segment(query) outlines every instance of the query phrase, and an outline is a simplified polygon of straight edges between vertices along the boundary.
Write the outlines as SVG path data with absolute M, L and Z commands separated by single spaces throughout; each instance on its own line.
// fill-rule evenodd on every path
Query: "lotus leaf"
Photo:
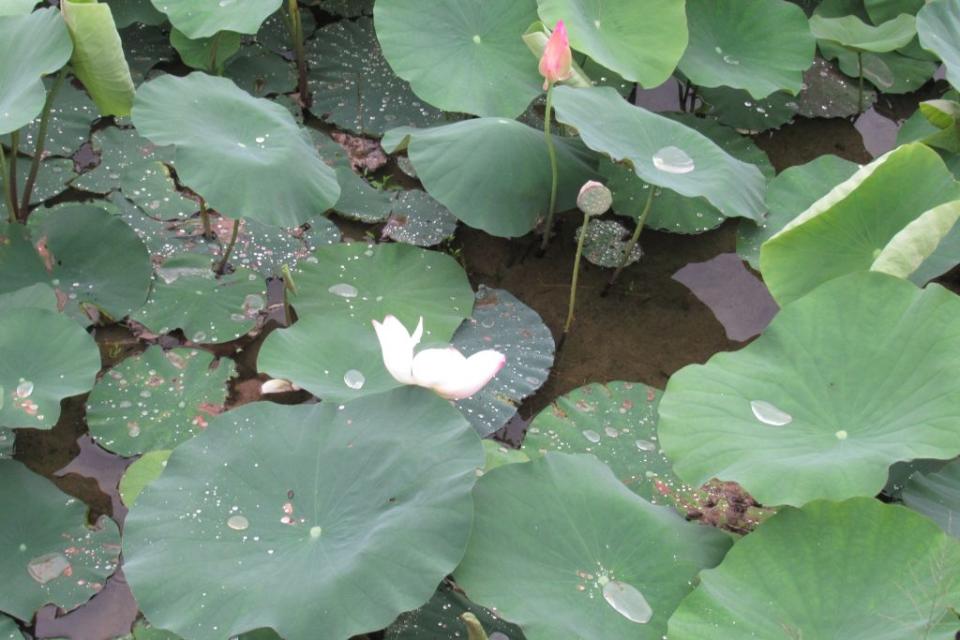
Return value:
M 881 91 L 888 94 L 901 94 L 915 91 L 932 78 L 938 66 L 932 61 L 915 59 L 895 52 L 881 53 L 867 53 L 862 54 L 864 77 Z M 819 47 L 825 58 L 837 60 L 838 66 L 843 73 L 854 78 L 859 76 L 859 65 L 857 53 L 829 41 L 819 41 Z
M 282 0 L 187 0 L 152 0 L 154 7 L 166 15 L 174 27 L 192 39 L 210 37 L 221 31 L 233 31 L 245 34 L 255 34 L 266 18 L 281 6 Z
M 925 50 L 932 52 L 940 57 L 946 67 L 947 78 L 954 87 L 960 87 L 960 27 L 960 7 L 950 0 L 933 0 L 924 5 L 916 16 L 919 39 L 920 43 Z
M 123 503 L 128 506 L 132 506 L 143 489 L 159 477 L 162 472 L 171 453 L 171 450 L 155 450 L 147 452 L 130 465 L 124 473 L 119 484 L 119 490 Z
M 262 46 L 244 46 L 237 55 L 231 59 L 225 74 L 232 79 L 241 87 L 253 95 L 260 97 L 273 94 L 281 94 L 293 91 L 296 87 L 297 79 L 294 67 L 287 61 Z
M 938 523 L 942 529 L 952 536 L 960 538 L 960 461 L 953 461 L 937 471 L 929 473 L 914 472 L 903 488 L 902 501 L 911 509 L 929 517 Z
M 144 25 L 156 26 L 166 22 L 166 16 L 155 8 L 150 0 L 105 0 L 111 8 L 116 26 L 122 29 L 137 23 Z
M 869 25 L 856 16 L 848 16 L 833 18 L 828 18 L 821 15 L 815 15 L 810 18 L 810 28 L 816 38 L 837 44 L 853 51 L 879 53 L 889 52 L 907 45 L 917 33 L 915 16 L 901 14 L 894 19 L 877 26 Z
M 523 640 L 524 636 L 519 628 L 498 618 L 495 614 L 471 602 L 447 583 L 441 585 L 431 600 L 421 608 L 401 615 L 385 632 L 385 640 L 462 640 L 466 633 L 464 624 L 459 617 L 467 612 L 475 614 L 486 631 L 490 634 L 491 640 Z
M 389 219 L 383 229 L 383 235 L 395 241 L 425 247 L 437 245 L 454 235 L 458 221 L 448 209 L 425 192 L 418 190 L 401 191 L 393 201 Z
M 84 91 L 75 87 L 69 82 L 63 82 L 55 97 L 51 108 L 44 150 L 44 155 L 72 156 L 90 137 L 91 124 L 97 116 L 96 107 Z M 21 152 L 33 156 L 41 118 L 38 116 L 20 132 L 21 140 Z M 45 83 L 48 92 L 52 86 L 54 81 L 48 78 Z
M 141 137 L 136 130 L 110 127 L 96 131 L 91 137 L 92 147 L 99 157 L 99 161 L 95 167 L 80 174 L 71 184 L 76 188 L 98 194 L 105 194 L 120 188 L 123 182 L 130 186 L 137 186 L 140 181 L 148 178 L 147 174 L 156 170 L 155 162 L 172 160 L 173 156 L 172 149 L 168 147 L 158 147 L 145 138 Z
M 26 637 L 21 632 L 15 620 L 7 616 L 0 614 L 0 640 L 24 640 Z
M 706 115 L 716 118 L 723 125 L 752 132 L 765 131 L 778 128 L 794 120 L 798 112 L 800 99 L 785 92 L 776 92 L 763 99 L 754 100 L 747 91 L 723 87 L 717 88 L 698 88 L 697 96 L 702 102 Z
M 0 17 L 5 16 L 12 16 L 25 15 L 31 13 L 36 5 L 38 4 L 39 0 L 0 0 Z
M 916 15 L 918 11 L 925 5 L 925 0 L 863 0 L 864 7 L 872 23 L 878 25 L 896 18 L 901 14 L 905 14 Z
M 240 50 L 242 35 L 231 31 L 222 31 L 210 37 L 195 39 L 190 39 L 177 29 L 172 29 L 170 39 L 171 45 L 176 49 L 182 60 L 187 66 L 221 76 L 228 60 Z

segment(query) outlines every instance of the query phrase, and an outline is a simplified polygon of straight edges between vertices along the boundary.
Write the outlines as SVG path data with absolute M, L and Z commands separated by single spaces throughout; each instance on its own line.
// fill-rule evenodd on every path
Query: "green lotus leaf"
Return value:
M 537 60 L 529 52 L 521 37 L 532 22 L 537 21 L 537 4 L 535 0 L 438 0 L 429 7 L 429 19 L 425 21 L 424 6 L 417 0 L 395 0 L 377 4 L 375 8 L 376 32 L 385 57 L 399 76 L 410 82 L 413 89 L 422 99 L 445 111 L 511 118 L 519 116 L 540 93 L 543 80 L 537 69 Z
M 213 416 L 221 412 L 228 394 L 226 383 L 235 373 L 235 367 L 229 359 L 215 362 L 212 354 L 194 349 L 173 349 L 166 352 L 158 346 L 151 346 L 142 354 L 125 360 L 105 374 L 96 384 L 87 401 L 87 421 L 92 437 L 104 448 L 126 457 L 150 451 L 170 449 L 199 433 Z
M 307 43 L 306 51 L 310 72 L 310 86 L 313 98 L 312 112 L 343 128 L 360 133 L 379 136 L 388 129 L 398 126 L 429 126 L 444 119 L 444 114 L 413 93 L 407 82 L 396 75 L 381 52 L 372 20 L 366 16 L 354 21 L 339 21 L 321 28 L 315 37 Z
M 466 636 L 466 628 L 460 617 L 464 613 L 471 613 L 475 615 L 492 640 L 524 640 L 524 636 L 519 628 L 498 618 L 495 614 L 473 603 L 446 583 L 443 583 L 428 603 L 416 610 L 402 614 L 385 632 L 384 640 L 463 640 Z M 485 444 L 491 441 L 483 440 Z
M 642 384 L 626 382 L 612 382 L 604 384 L 594 383 L 577 389 L 557 399 L 534 418 L 524 439 L 523 450 L 532 458 L 550 451 L 569 453 L 592 453 L 607 465 L 618 479 L 634 493 L 655 504 L 685 504 L 693 490 L 676 477 L 669 462 L 661 450 L 657 432 L 657 409 L 661 395 L 660 391 Z
M 960 461 L 953 461 L 937 471 L 929 473 L 915 473 L 909 478 L 902 491 L 902 500 L 907 507 L 929 517 L 939 524 L 944 531 L 956 538 L 960 538 Z
M 532 395 L 546 382 L 554 361 L 555 343 L 551 332 L 538 313 L 505 290 L 488 288 L 482 285 L 478 289 L 472 317 L 460 326 L 451 341 L 454 347 L 468 355 L 487 349 L 494 349 L 508 356 L 507 362 L 494 379 L 473 396 L 456 402 L 457 406 L 482 437 L 488 436 L 502 427 L 517 414 L 517 408 L 522 400 Z
M 729 640 L 747 638 L 842 638 L 851 640 L 952 638 L 957 628 L 955 609 L 960 603 L 960 544 L 939 531 L 934 523 L 899 506 L 887 505 L 865 497 L 838 503 L 819 501 L 801 509 L 785 508 L 750 535 L 737 542 L 717 568 L 702 572 L 699 585 L 682 603 L 669 622 L 669 638 L 679 640 Z
M 418 130 L 405 128 L 389 131 L 382 144 L 390 152 L 406 146 L 410 160 L 426 190 L 466 224 L 500 237 L 519 237 L 532 230 L 540 217 L 546 215 L 549 204 L 551 180 L 549 158 L 543 132 L 514 121 L 500 118 L 480 118 L 434 128 Z M 584 182 L 595 177 L 595 158 L 574 139 L 555 138 L 559 172 L 558 211 L 575 207 L 577 193 Z
M 690 34 L 690 43 L 679 64 L 681 72 L 698 86 L 714 87 L 723 86 L 747 90 L 755 100 L 763 98 L 778 90 L 785 90 L 795 95 L 802 89 L 803 73 L 813 62 L 816 44 L 808 26 L 807 17 L 799 7 L 783 0 L 687 0 L 687 12 Z
M 166 16 L 155 8 L 150 0 L 105 0 L 110 7 L 117 27 L 122 29 L 137 23 L 144 25 L 157 26 L 166 22 Z
M 1 317 L 3 330 L 0 334 L 0 386 L 3 396 L 0 406 L 0 425 L 5 427 L 46 429 L 55 425 L 60 416 L 60 400 L 87 392 L 92 388 L 100 365 L 100 354 L 95 342 L 80 326 L 61 314 L 44 309 L 24 307 L 5 311 Z
M 175 448 L 162 475 L 141 493 L 127 516 L 124 533 L 124 570 L 138 603 L 152 624 L 196 640 L 217 640 L 249 630 L 270 627 L 287 640 L 310 640 L 321 627 L 325 637 L 340 639 L 384 628 L 401 613 L 425 604 L 445 575 L 451 572 L 464 553 L 473 515 L 471 491 L 484 458 L 478 437 L 453 406 L 426 390 L 409 388 L 339 406 L 334 403 L 293 406 L 258 403 L 241 407 L 216 418 L 203 433 Z
M 875 26 L 866 23 L 857 16 L 847 16 L 830 18 L 819 15 L 812 16 L 809 21 L 810 30 L 817 39 L 831 42 L 857 52 L 883 53 L 893 51 L 907 45 L 917 34 L 916 17 L 902 13 L 894 19 Z
M 50 158 L 41 162 L 40 167 L 30 200 L 32 204 L 40 203 L 61 193 L 68 188 L 68 182 L 75 177 L 73 160 L 63 158 Z M 22 161 L 17 164 L 18 183 L 21 188 L 24 184 L 31 169 L 29 161 Z M 4 197 L 0 202 L 0 218 L 5 220 L 9 219 Z M 0 192 L 4 189 L 4 176 L 0 175 Z
M 916 23 L 920 44 L 924 49 L 937 55 L 943 62 L 946 68 L 947 79 L 955 87 L 960 87 L 960 38 L 960 7 L 949 0 L 932 0 L 925 5 L 916 16 Z
M 27 637 L 21 633 L 20 629 L 15 620 L 5 615 L 0 614 L 0 640 L 23 640 Z
M 119 484 L 119 490 L 123 503 L 128 506 L 132 506 L 144 488 L 158 478 L 166 466 L 171 450 L 156 450 L 147 452 L 130 465 L 124 473 Z
M 481 476 L 474 491 L 475 523 L 466 555 L 454 574 L 457 582 L 475 602 L 495 609 L 504 619 L 519 625 L 528 640 L 564 638 L 616 638 L 661 639 L 665 633 L 668 617 L 686 594 L 699 570 L 719 563 L 730 541 L 721 531 L 686 522 L 670 508 L 653 506 L 627 489 L 606 466 L 590 455 L 569 455 L 550 452 L 530 463 L 505 465 Z
M 263 279 L 257 273 L 241 268 L 230 274 L 215 277 L 209 258 L 199 255 L 187 255 L 166 262 L 154 278 L 152 291 L 146 304 L 131 317 L 156 333 L 164 334 L 177 329 L 182 330 L 187 339 L 195 343 L 219 343 L 231 341 L 249 332 L 256 325 L 260 312 L 266 308 L 266 288 Z
M 132 640 L 184 640 L 180 636 L 165 630 L 152 627 L 148 625 L 143 619 L 135 624 L 133 629 Z M 281 640 L 272 629 L 259 629 L 251 632 L 240 634 L 235 640 Z M 129 640 L 125 635 L 124 640 Z
M 495 468 L 508 464 L 527 462 L 530 460 L 529 456 L 523 451 L 506 446 L 495 440 L 486 437 L 482 442 L 485 453 L 485 461 L 483 472 L 485 473 Z
M 346 217 L 368 223 L 384 222 L 388 217 L 393 206 L 392 194 L 388 190 L 376 188 L 354 171 L 349 157 L 344 148 L 325 134 L 311 129 L 311 134 L 314 144 L 322 158 L 334 168 L 341 188 L 341 194 L 334 208 L 337 213 Z
M 817 57 L 813 65 L 804 76 L 805 89 L 795 98 L 799 115 L 809 118 L 832 118 L 858 116 L 861 112 L 860 96 L 858 82 L 849 78 L 838 70 L 837 66 L 821 57 Z M 876 92 L 864 86 L 862 110 L 867 111 L 877 102 L 878 96 Z
M 761 245 L 839 184 L 852 176 L 859 167 L 853 162 L 828 154 L 802 165 L 787 168 L 770 181 L 765 198 L 768 214 L 760 224 L 745 220 L 738 226 L 737 253 L 755 269 L 759 271 Z
M 123 129 L 116 127 L 108 127 L 95 132 L 91 137 L 92 146 L 99 156 L 99 163 L 93 168 L 80 174 L 71 184 L 76 188 L 98 194 L 106 194 L 121 187 L 124 181 L 128 186 L 136 185 L 152 171 L 156 171 L 156 162 L 167 162 L 172 160 L 173 154 L 171 147 L 159 147 L 140 135 L 135 129 Z
M 135 85 L 139 86 L 151 73 L 158 64 L 163 61 L 172 61 L 176 59 L 176 52 L 170 44 L 168 33 L 157 26 L 149 26 L 142 24 L 135 24 L 121 30 L 121 34 L 129 66 Z
M 52 103 L 44 149 L 44 157 L 50 155 L 71 157 L 89 139 L 92 122 L 98 117 L 96 107 L 84 90 L 74 87 L 72 83 L 64 81 L 61 85 Z M 36 137 L 39 132 L 40 116 L 20 131 L 21 141 L 21 153 L 33 156 L 36 146 Z M 48 92 L 52 86 L 54 81 L 48 77 L 44 83 Z
M 194 39 L 209 37 L 221 31 L 232 31 L 244 34 L 256 34 L 264 20 L 282 6 L 282 0 L 248 0 L 244 2 L 237 0 L 152 0 L 154 7 L 167 15 L 173 26 L 189 38 Z
M 642 255 L 642 250 L 639 244 L 635 245 L 627 256 L 627 250 L 632 231 L 616 220 L 598 219 L 588 220 L 583 246 L 583 258 L 592 264 L 606 268 L 616 268 L 622 265 L 627 266 L 638 262 Z M 578 240 L 583 230 L 582 226 L 575 231 L 575 236 Z
M 864 7 L 872 23 L 878 25 L 896 18 L 901 14 L 905 14 L 916 15 L 919 10 L 925 5 L 925 0 L 863 0 Z
M 200 207 L 197 201 L 182 194 L 177 188 L 170 169 L 163 162 L 139 162 L 120 173 L 120 189 L 126 197 L 150 216 L 159 220 L 185 219 L 194 215 Z
M 960 298 L 935 284 L 921 290 L 909 282 L 876 272 L 860 272 L 835 279 L 782 309 L 762 336 L 739 352 L 717 354 L 704 365 L 688 365 L 670 379 L 659 409 L 661 442 L 679 477 L 695 486 L 714 478 L 738 482 L 761 503 L 800 505 L 819 498 L 838 500 L 856 496 L 873 496 L 884 487 L 891 463 L 918 458 L 947 459 L 960 453 L 960 436 L 949 426 L 956 422 L 960 386 L 950 372 L 960 344 L 956 314 L 960 309 Z
M 290 32 L 287 21 L 288 14 L 285 10 L 274 13 L 263 22 L 255 37 L 256 43 L 277 54 L 291 59 L 296 56 L 293 50 Z M 312 11 L 306 10 L 300 10 L 301 24 L 306 42 L 311 39 L 317 28 L 316 20 Z
M 617 73 L 627 80 L 639 83 L 648 88 L 660 85 L 670 77 L 688 44 L 687 19 L 684 0 L 650 0 L 640 3 L 629 0 L 538 0 L 540 19 L 551 28 L 561 19 L 567 27 L 572 48 L 588 55 L 595 61 Z
M 266 224 L 293 227 L 332 207 L 340 194 L 333 170 L 323 162 L 287 110 L 271 101 L 251 96 L 227 79 L 195 72 L 181 78 L 166 74 L 148 82 L 138 89 L 133 111 L 133 120 L 142 134 L 157 144 L 176 144 L 176 166 L 180 181 L 204 197 L 212 208 L 232 217 L 251 218 Z
M 16 55 L 6 55 L 0 65 L 0 135 L 14 132 L 31 122 L 42 110 L 47 94 L 41 80 L 44 75 L 54 73 L 68 62 L 73 51 L 73 46 L 68 30 L 57 8 L 46 8 L 32 13 L 0 17 L 0 38 L 7 52 L 16 52 Z
M 223 71 L 228 59 L 235 55 L 241 48 L 241 34 L 230 31 L 222 31 L 210 37 L 195 39 L 190 39 L 177 29 L 172 29 L 170 36 L 171 45 L 176 49 L 182 60 L 187 66 L 214 74 L 223 75 Z
M 31 13 L 40 0 L 0 0 L 0 17 L 5 16 L 12 16 L 25 15 Z
M 875 259 L 869 269 L 903 278 L 907 278 L 916 271 L 927 259 L 931 257 L 943 240 L 951 231 L 960 217 L 960 200 L 937 206 L 925 212 L 909 223 L 891 239 Z M 956 256 L 955 261 L 960 264 L 960 256 Z
M 794 120 L 798 112 L 800 98 L 785 92 L 776 92 L 760 100 L 754 100 L 747 91 L 722 87 L 716 88 L 698 88 L 697 96 L 703 103 L 704 112 L 707 116 L 715 118 L 723 125 L 752 132 L 759 132 L 778 128 Z
M 791 221 L 761 246 L 760 263 L 765 282 L 776 300 L 782 305 L 798 298 L 822 283 L 846 273 L 869 269 L 879 255 L 901 230 L 925 212 L 941 204 L 960 198 L 960 186 L 935 151 L 918 142 L 898 148 L 859 170 Z
M 348 18 L 354 18 L 363 15 L 371 15 L 374 10 L 374 0 L 307 0 L 306 4 L 317 6 L 322 10 L 333 15 Z
M 383 228 L 382 235 L 395 241 L 425 247 L 437 245 L 454 235 L 457 227 L 457 219 L 448 209 L 428 194 L 420 190 L 413 189 L 399 192 L 393 201 L 389 219 Z
M 121 39 L 113 19 L 110 6 L 93 0 L 63 0 L 60 5 L 63 17 L 74 43 L 71 65 L 75 75 L 83 84 L 96 104 L 101 114 L 119 116 L 129 115 L 134 99 L 134 86 L 123 50 Z
M 120 547 L 120 538 L 117 524 L 103 515 L 93 528 L 87 525 L 86 506 L 81 502 L 63 493 L 47 480 L 31 471 L 19 462 L 11 460 L 0 460 L 0 507 L 17 517 L 4 518 L 0 524 L 0 566 L 4 579 L 0 594 L 0 609 L 24 621 L 32 620 L 35 610 L 48 603 L 53 603 L 65 610 L 70 610 L 84 603 L 104 586 L 104 580 L 116 569 Z
M 44 283 L 39 283 L 0 295 L 0 313 L 21 308 L 32 308 L 43 309 L 54 312 L 58 312 L 58 301 L 54 290 L 48 285 Z
M 862 54 L 864 78 L 886 94 L 902 94 L 916 91 L 934 76 L 938 65 L 933 61 L 915 59 L 895 52 L 881 53 L 867 53 Z M 828 59 L 836 60 L 841 71 L 852 78 L 859 77 L 859 65 L 857 53 L 829 41 L 819 41 L 820 52 Z
M 263 47 L 250 45 L 242 47 L 239 53 L 230 60 L 226 73 L 239 86 L 255 96 L 261 97 L 274 94 L 282 94 L 294 91 L 296 87 L 297 79 L 294 67 L 287 61 Z
M 719 226 L 726 217 L 704 197 L 692 198 L 681 195 L 669 189 L 656 190 L 645 223 L 646 227 L 677 233 L 700 233 Z M 710 119 L 696 117 L 690 114 L 667 114 L 668 118 L 693 129 L 710 139 L 724 151 L 739 160 L 757 166 L 766 179 L 774 178 L 775 171 L 765 153 L 748 138 Z M 618 214 L 636 219 L 643 213 L 649 194 L 649 185 L 627 166 L 602 160 L 600 164 L 600 171 L 614 195 L 613 209 Z
M 650 184 L 670 189 L 684 196 L 705 198 L 725 215 L 732 217 L 741 216 L 759 221 L 764 213 L 763 198 L 765 179 L 757 167 L 736 159 L 704 135 L 680 123 L 629 104 L 615 90 L 608 88 L 578 89 L 560 86 L 555 89 L 554 101 L 558 120 L 577 128 L 586 146 L 611 157 L 615 161 L 628 160 L 639 177 Z

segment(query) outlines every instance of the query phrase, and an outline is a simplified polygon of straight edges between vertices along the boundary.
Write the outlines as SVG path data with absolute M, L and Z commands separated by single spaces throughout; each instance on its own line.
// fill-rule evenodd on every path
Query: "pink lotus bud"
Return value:
M 572 72 L 572 56 L 567 31 L 563 21 L 559 21 L 549 39 L 539 64 L 539 70 L 545 79 L 543 89 L 547 90 L 551 84 L 571 78 Z

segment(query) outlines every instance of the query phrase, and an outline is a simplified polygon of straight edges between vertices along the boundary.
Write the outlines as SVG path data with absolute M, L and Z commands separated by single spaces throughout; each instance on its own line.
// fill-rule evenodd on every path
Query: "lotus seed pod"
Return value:
M 613 197 L 611 192 L 604 184 L 594 181 L 589 181 L 584 184 L 579 193 L 577 200 L 577 206 L 584 213 L 589 216 L 597 216 L 602 214 L 609 210 L 612 205 Z

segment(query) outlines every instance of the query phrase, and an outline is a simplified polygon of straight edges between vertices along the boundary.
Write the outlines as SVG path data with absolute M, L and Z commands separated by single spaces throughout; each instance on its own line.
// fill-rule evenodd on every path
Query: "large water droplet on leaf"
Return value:
M 675 146 L 667 146 L 655 153 L 652 159 L 654 166 L 658 169 L 667 173 L 680 174 L 685 174 L 694 171 L 695 167 L 694 160 L 683 150 Z
M 770 403 L 765 401 L 755 401 L 750 402 L 753 415 L 761 422 L 773 426 L 783 426 L 792 422 L 792 416 Z
M 593 443 L 600 443 L 601 437 L 599 433 L 593 430 L 584 430 L 583 435 L 587 440 Z
M 611 607 L 627 619 L 640 624 L 648 623 L 654 613 L 642 593 L 630 584 L 614 580 L 607 583 L 603 586 L 603 597 Z
M 354 369 L 350 369 L 344 375 L 344 382 L 346 386 L 352 389 L 357 390 L 361 389 L 365 383 L 365 377 L 363 373 Z
M 358 296 L 358 290 L 352 285 L 345 283 L 339 283 L 329 287 L 328 291 L 333 294 L 346 298 L 352 298 Z
M 227 523 L 228 527 L 234 530 L 241 531 L 246 530 L 249 526 L 249 522 L 247 518 L 241 515 L 233 515 L 228 518 Z
M 21 381 L 18 385 L 16 389 L 16 394 L 18 398 L 27 398 L 33 393 L 34 389 L 34 384 L 30 381 Z
M 70 568 L 70 564 L 66 557 L 60 553 L 49 553 L 30 560 L 27 566 L 27 569 L 31 577 L 41 584 L 45 584 L 50 581 L 62 575 Z

